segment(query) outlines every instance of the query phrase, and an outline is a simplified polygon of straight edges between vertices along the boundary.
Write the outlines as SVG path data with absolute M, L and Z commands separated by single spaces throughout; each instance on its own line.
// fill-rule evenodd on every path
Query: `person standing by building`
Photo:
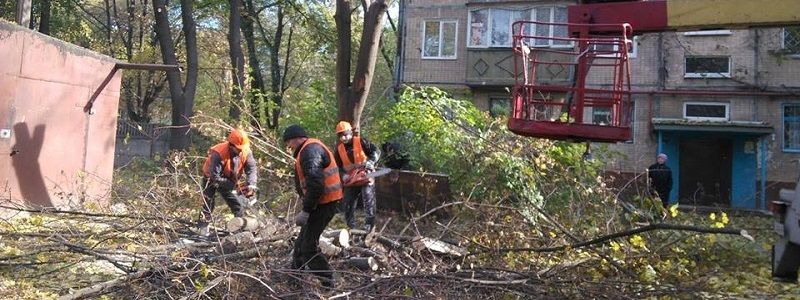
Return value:
M 208 155 L 203 167 L 203 196 L 204 202 L 197 225 L 198 234 L 202 236 L 209 236 L 209 225 L 212 220 L 212 213 L 215 207 L 215 194 L 219 193 L 233 213 L 235 217 L 242 217 L 244 212 L 242 200 L 238 194 L 242 193 L 246 198 L 255 194 L 257 181 L 257 165 L 251 150 L 248 135 L 241 129 L 233 129 L 228 136 L 226 141 L 214 145 L 208 151 Z M 237 192 L 239 177 L 246 175 L 246 187 Z
M 284 130 L 283 141 L 292 149 L 295 160 L 295 183 L 296 189 L 302 201 L 302 210 L 294 217 L 295 224 L 302 227 L 294 246 L 292 267 L 296 269 L 307 267 L 320 278 L 323 286 L 332 288 L 334 284 L 333 273 L 327 259 L 321 254 L 318 246 L 320 236 L 338 210 L 337 205 L 343 197 L 342 186 L 338 172 L 338 167 L 331 151 L 318 139 L 308 138 L 304 129 L 298 125 L 291 125 Z
M 336 161 L 342 176 L 342 180 L 345 184 L 344 191 L 344 195 L 345 205 L 344 210 L 346 223 L 350 229 L 356 228 L 355 213 L 358 199 L 362 198 L 365 215 L 365 225 L 364 229 L 369 232 L 373 229 L 375 222 L 375 187 L 374 180 L 371 179 L 364 183 L 348 186 L 348 181 L 353 174 L 361 169 L 361 171 L 368 172 L 374 171 L 380 156 L 380 151 L 375 145 L 359 135 L 354 134 L 351 124 L 345 121 L 340 121 L 336 127 L 336 131 L 338 140 L 337 144 Z
M 656 163 L 648 167 L 648 176 L 651 193 L 655 193 L 661 200 L 664 208 L 667 208 L 669 204 L 669 198 L 673 183 L 671 169 L 666 165 L 667 155 L 663 153 L 658 154 Z

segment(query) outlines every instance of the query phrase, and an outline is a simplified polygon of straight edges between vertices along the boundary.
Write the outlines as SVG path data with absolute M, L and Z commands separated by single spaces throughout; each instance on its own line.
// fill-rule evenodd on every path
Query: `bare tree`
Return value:
M 172 107 L 172 123 L 170 149 L 183 150 L 189 148 L 189 119 L 192 115 L 195 92 L 197 87 L 198 65 L 196 26 L 193 16 L 193 0 L 181 0 L 182 31 L 185 38 L 185 43 L 187 63 L 186 68 L 187 72 L 185 86 L 178 70 L 167 71 L 167 78 L 169 85 Z M 168 9 L 164 0 L 153 0 L 153 6 L 156 22 L 155 29 L 161 50 L 162 57 L 165 64 L 178 65 L 175 48 L 172 38 L 171 30 L 168 18 Z
M 242 4 L 241 0 L 229 0 L 229 31 L 228 35 L 229 49 L 229 53 L 233 70 L 232 74 L 233 86 L 232 96 L 233 97 L 229 112 L 229 116 L 233 119 L 238 119 L 241 113 L 239 106 L 243 97 L 243 93 L 245 77 L 244 72 L 244 56 L 241 44 L 241 31 L 242 21 L 241 8 Z
M 252 0 L 244 0 L 244 5 L 245 9 L 242 16 L 242 30 L 246 44 L 248 55 L 248 63 L 250 67 L 251 87 L 252 100 L 251 104 L 252 108 L 252 114 L 258 119 L 265 117 L 260 107 L 260 99 L 254 94 L 259 93 L 263 93 L 265 90 L 265 85 L 260 62 L 257 53 L 257 49 L 254 32 L 254 21 L 258 16 Z
M 350 17 L 353 3 L 349 0 L 337 0 L 335 17 L 338 38 L 337 45 L 336 83 L 337 104 L 339 119 L 351 122 L 355 128 L 359 127 L 362 112 L 368 96 L 372 81 L 383 28 L 384 16 L 388 7 L 385 0 L 373 0 L 368 6 L 366 0 L 362 1 L 362 6 L 364 10 L 364 16 L 363 29 L 358 52 L 355 71 L 351 82 L 350 74 L 351 60 L 351 49 L 352 25 Z

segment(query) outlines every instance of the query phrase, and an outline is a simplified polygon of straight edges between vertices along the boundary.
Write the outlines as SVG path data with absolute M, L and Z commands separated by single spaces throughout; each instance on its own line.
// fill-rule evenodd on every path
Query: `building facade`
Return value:
M 652 33 L 635 35 L 629 52 L 634 103 L 631 141 L 610 145 L 612 150 L 620 154 L 606 164 L 609 171 L 620 174 L 619 178 L 632 178 L 642 174 L 660 152 L 667 153 L 674 180 L 671 200 L 693 205 L 764 209 L 768 201 L 776 198 L 779 188 L 791 187 L 800 173 L 796 160 L 800 158 L 800 29 L 791 27 Z M 406 85 L 433 85 L 472 99 L 477 106 L 494 114 L 503 114 L 509 111 L 510 89 L 514 83 L 514 64 L 511 43 L 511 24 L 518 20 L 567 22 L 566 7 L 575 1 L 440 0 L 401 0 L 402 31 L 398 79 Z M 567 30 L 543 27 L 535 30 L 537 35 L 563 36 Z M 533 46 L 549 48 L 572 47 L 549 39 Z M 542 70 L 554 79 L 569 71 L 553 67 Z M 608 113 L 595 109 L 591 117 L 601 121 Z

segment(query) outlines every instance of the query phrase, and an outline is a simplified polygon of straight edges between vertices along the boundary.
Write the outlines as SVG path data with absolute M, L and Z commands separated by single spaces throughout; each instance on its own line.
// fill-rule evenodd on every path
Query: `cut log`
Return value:
M 244 249 L 253 247 L 255 238 L 252 232 L 247 231 L 234 234 L 223 238 L 221 242 L 220 253 L 230 253 L 244 250 Z
M 379 265 L 376 260 L 372 257 L 354 257 L 347 260 L 348 264 L 360 270 L 365 271 L 371 270 L 372 271 L 376 271 L 379 269 Z
M 235 217 L 228 222 L 226 227 L 227 231 L 232 233 L 244 231 L 254 231 L 259 227 L 259 223 L 257 219 L 250 217 Z
M 426 249 L 434 252 L 460 257 L 464 256 L 468 253 L 467 250 L 461 247 L 438 240 L 430 238 L 424 237 L 416 237 L 412 242 L 412 244 L 417 251 L 421 251 Z
M 342 248 L 347 249 L 350 247 L 350 234 L 348 230 L 340 230 L 338 237 L 338 243 Z
M 325 255 L 329 257 L 337 256 L 338 255 L 342 252 L 342 248 L 341 248 L 332 244 L 332 239 L 323 237 L 321 237 L 319 241 L 319 247 L 321 252 Z
M 400 243 L 401 242 L 386 237 L 377 233 L 373 232 L 372 233 L 375 239 L 380 243 L 390 248 L 395 249 L 401 249 L 405 247 Z M 352 229 L 349 233 L 352 235 L 362 235 L 367 236 L 369 233 L 363 230 Z

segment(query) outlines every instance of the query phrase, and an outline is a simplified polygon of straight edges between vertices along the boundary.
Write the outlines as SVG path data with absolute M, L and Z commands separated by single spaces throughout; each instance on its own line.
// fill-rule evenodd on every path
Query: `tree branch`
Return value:
M 482 251 L 470 252 L 465 256 L 470 256 L 487 253 L 493 253 L 497 254 L 501 253 L 518 252 L 535 252 L 540 253 L 561 251 L 568 249 L 580 248 L 602 243 L 611 240 L 650 231 L 659 230 L 666 230 L 685 231 L 701 233 L 740 235 L 745 238 L 752 241 L 754 239 L 744 230 L 729 228 L 716 228 L 700 227 L 685 225 L 659 223 L 645 226 L 630 230 L 610 234 L 586 241 L 565 245 L 553 247 L 531 248 L 506 248 L 486 250 Z

